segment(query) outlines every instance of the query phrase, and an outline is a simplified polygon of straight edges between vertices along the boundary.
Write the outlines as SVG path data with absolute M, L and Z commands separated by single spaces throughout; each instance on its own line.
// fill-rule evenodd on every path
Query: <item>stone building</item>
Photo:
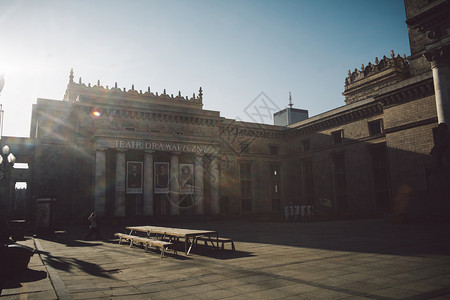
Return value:
M 98 82 L 94 87 L 75 80 L 72 71 L 63 100 L 38 99 L 33 107 L 30 137 L 26 142 L 32 144 L 33 156 L 27 155 L 30 168 L 28 180 L 29 196 L 28 212 L 33 219 L 45 202 L 52 218 L 56 223 L 85 218 L 93 209 L 102 217 L 115 220 L 127 218 L 148 219 L 159 217 L 175 218 L 184 216 L 223 215 L 259 215 L 281 217 L 292 214 L 296 217 L 313 215 L 318 218 L 352 216 L 408 215 L 413 216 L 429 214 L 430 190 L 435 172 L 431 152 L 435 144 L 435 133 L 438 123 L 448 123 L 450 110 L 449 85 L 449 1 L 405 0 L 411 51 L 411 57 L 399 56 L 393 52 L 348 73 L 344 86 L 345 106 L 286 125 L 269 125 L 238 121 L 221 117 L 219 111 L 204 110 L 202 90 L 190 97 L 145 91 L 104 87 Z M 439 210 L 445 206 L 434 206 Z

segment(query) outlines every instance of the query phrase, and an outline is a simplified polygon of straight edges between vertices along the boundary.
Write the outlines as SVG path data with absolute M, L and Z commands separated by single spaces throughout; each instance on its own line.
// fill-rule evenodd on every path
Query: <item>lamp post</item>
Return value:
M 0 183 L 2 190 L 0 202 L 1 218 L 5 218 L 5 219 L 9 217 L 10 200 L 10 196 L 9 192 L 10 188 L 10 172 L 17 158 L 10 152 L 9 146 L 5 145 L 2 150 L 0 157 Z

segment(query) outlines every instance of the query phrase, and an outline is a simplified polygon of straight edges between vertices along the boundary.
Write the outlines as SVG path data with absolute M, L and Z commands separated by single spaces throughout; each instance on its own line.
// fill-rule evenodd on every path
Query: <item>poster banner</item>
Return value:
M 50 201 L 40 201 L 38 200 L 36 207 L 36 227 L 40 228 L 44 228 L 48 229 L 50 226 L 50 213 L 51 205 Z
M 169 163 L 165 162 L 155 162 L 154 165 L 154 193 L 157 194 L 165 194 L 169 193 Z
M 127 174 L 126 178 L 127 180 L 126 185 L 127 187 L 126 192 L 129 194 L 142 194 L 143 190 L 143 162 L 133 161 L 128 161 L 127 164 Z
M 194 168 L 193 164 L 180 164 L 179 167 L 180 181 L 179 179 L 180 190 L 180 194 L 194 194 L 194 171 L 193 173 Z

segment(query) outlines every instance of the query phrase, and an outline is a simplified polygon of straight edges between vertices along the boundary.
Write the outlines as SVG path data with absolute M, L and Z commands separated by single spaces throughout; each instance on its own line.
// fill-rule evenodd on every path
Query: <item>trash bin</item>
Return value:
M 16 273 L 21 272 L 27 269 L 29 263 L 32 256 L 34 255 L 35 251 L 33 248 L 15 243 L 16 244 L 11 244 L 7 246 L 7 255 L 9 267 L 9 271 L 12 273 Z
M 26 221 L 24 220 L 10 220 L 9 225 L 11 234 L 11 238 L 15 241 L 20 241 L 24 240 L 25 233 L 25 229 Z

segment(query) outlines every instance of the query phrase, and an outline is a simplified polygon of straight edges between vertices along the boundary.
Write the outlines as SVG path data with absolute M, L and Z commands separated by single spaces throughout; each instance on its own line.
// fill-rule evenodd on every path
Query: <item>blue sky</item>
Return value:
M 69 71 L 73 67 L 76 82 L 80 76 L 85 83 L 113 86 L 116 81 L 119 87 L 129 89 L 133 83 L 137 90 L 146 90 L 149 85 L 152 91 L 161 93 L 165 89 L 171 94 L 191 95 L 198 92 L 199 86 L 203 88 L 204 109 L 219 111 L 223 117 L 249 120 L 243 110 L 263 91 L 280 109 L 287 106 L 290 91 L 295 107 L 305 109 L 313 116 L 345 104 L 342 94 L 347 72 L 389 54 L 393 50 L 401 55 L 410 54 L 403 0 L 336 0 L 294 1 L 245 0 L 217 1 L 213 0 L 123 1 L 24 1 L 0 0 L 0 24 L 2 33 L 0 45 L 0 73 L 4 73 L 5 85 L 0 97 L 5 113 L 3 134 L 7 136 L 29 136 L 32 104 L 39 98 L 62 100 L 68 81 Z

